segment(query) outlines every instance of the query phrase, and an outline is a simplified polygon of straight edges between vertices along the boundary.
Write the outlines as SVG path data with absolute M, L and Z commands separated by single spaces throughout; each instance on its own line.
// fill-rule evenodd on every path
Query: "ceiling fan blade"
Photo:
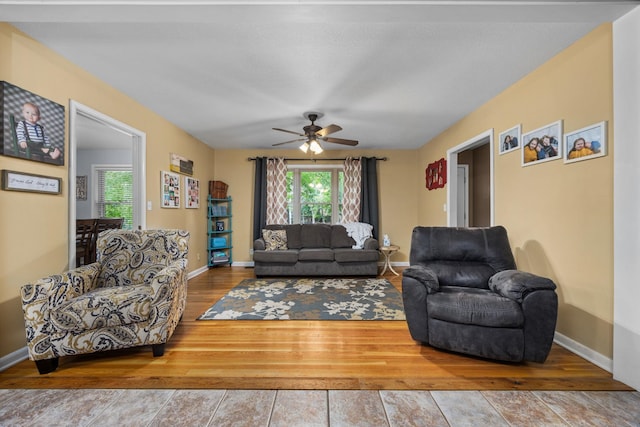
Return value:
M 305 136 L 305 134 L 302 134 L 298 132 L 279 128 L 271 128 L 274 130 L 289 133 L 301 136 Z
M 332 125 L 327 126 L 316 132 L 316 136 L 317 135 L 321 137 L 324 137 L 328 135 L 339 131 L 343 129 L 339 126 L 334 124 L 330 124 Z
M 323 141 L 345 145 L 354 146 L 358 145 L 359 141 L 355 140 L 351 140 L 338 138 L 324 137 L 326 138 L 322 138 Z
M 307 139 L 305 138 L 299 138 L 301 139 L 296 139 L 283 142 L 274 144 L 271 146 L 277 146 L 286 144 L 300 141 L 304 141 Z

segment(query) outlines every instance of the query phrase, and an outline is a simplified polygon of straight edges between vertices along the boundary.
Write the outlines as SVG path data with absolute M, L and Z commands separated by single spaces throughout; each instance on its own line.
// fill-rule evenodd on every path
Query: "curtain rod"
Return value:
M 284 158 L 285 161 L 310 161 L 314 162 L 319 161 L 343 161 L 347 159 L 345 158 Z M 379 158 L 378 157 L 374 157 L 375 160 L 380 161 L 387 161 L 387 157 L 383 157 Z M 250 157 L 246 160 L 250 161 L 254 161 L 258 159 L 254 157 Z

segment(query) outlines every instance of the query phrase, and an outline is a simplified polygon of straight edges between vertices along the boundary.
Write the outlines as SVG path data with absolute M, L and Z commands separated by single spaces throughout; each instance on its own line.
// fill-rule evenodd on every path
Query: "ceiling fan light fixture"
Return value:
M 319 154 L 323 152 L 323 150 L 319 143 L 318 144 L 317 140 L 313 139 L 311 142 L 309 147 L 311 151 L 315 154 Z
M 310 146 L 309 145 L 307 142 L 305 142 L 298 148 L 305 153 L 309 152 L 308 151 Z

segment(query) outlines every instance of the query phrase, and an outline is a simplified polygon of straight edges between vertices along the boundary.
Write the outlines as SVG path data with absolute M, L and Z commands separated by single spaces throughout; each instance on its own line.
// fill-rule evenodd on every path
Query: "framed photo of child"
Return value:
M 561 159 L 562 157 L 562 146 L 561 142 L 562 136 L 562 119 L 555 122 L 533 130 L 522 135 L 522 166 L 528 166 L 544 162 Z
M 64 165 L 65 135 L 65 108 L 61 105 L 4 81 L 0 81 L 0 107 L 2 111 L 0 154 L 13 157 L 56 165 Z
M 606 139 L 606 121 L 604 121 L 564 134 L 565 153 L 564 162 L 569 163 L 601 157 L 606 155 L 607 144 Z

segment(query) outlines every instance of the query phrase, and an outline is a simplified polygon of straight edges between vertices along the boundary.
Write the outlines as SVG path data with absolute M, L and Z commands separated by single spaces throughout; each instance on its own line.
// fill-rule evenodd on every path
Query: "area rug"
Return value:
M 310 279 L 245 279 L 197 319 L 199 320 L 405 320 L 401 295 L 387 279 Z

